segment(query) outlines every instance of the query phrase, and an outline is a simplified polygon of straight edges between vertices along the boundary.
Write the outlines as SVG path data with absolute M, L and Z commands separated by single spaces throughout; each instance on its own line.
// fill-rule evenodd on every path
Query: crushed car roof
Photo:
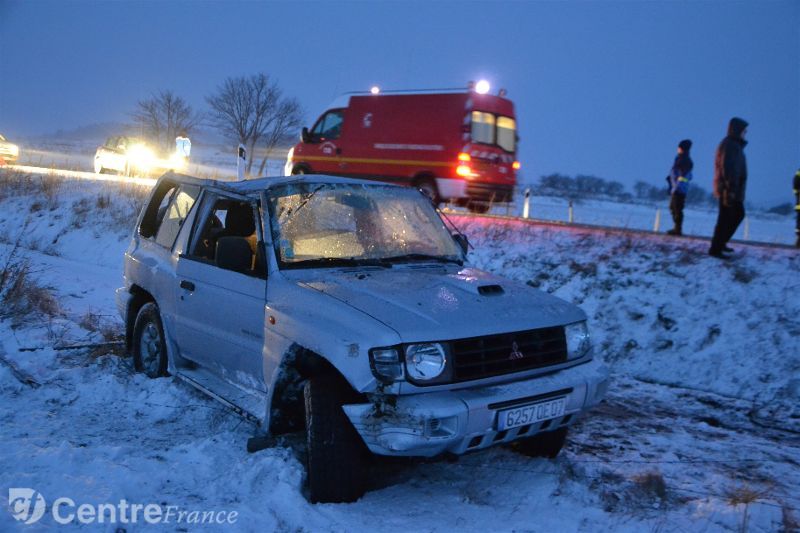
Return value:
M 245 195 L 249 195 L 277 186 L 296 183 L 321 184 L 325 183 L 334 184 L 352 184 L 390 186 L 394 185 L 375 181 L 351 178 L 312 174 L 256 178 L 242 181 L 225 181 L 199 178 L 191 176 L 172 172 L 168 172 L 159 179 L 170 179 L 178 182 L 195 184 L 201 186 L 218 188 Z

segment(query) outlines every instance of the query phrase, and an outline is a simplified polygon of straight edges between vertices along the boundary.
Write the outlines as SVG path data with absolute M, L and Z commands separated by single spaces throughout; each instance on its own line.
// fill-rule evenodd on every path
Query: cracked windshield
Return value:
M 271 209 L 273 238 L 280 262 L 286 267 L 358 264 L 375 264 L 381 266 L 390 266 L 395 263 L 419 261 L 451 262 L 462 264 L 461 252 L 428 199 L 417 190 L 389 186 L 342 184 L 294 184 L 272 194 Z

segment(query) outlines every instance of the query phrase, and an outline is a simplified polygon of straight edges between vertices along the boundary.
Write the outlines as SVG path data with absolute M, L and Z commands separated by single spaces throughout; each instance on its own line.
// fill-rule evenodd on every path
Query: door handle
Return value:
M 180 287 L 191 292 L 195 291 L 195 284 L 191 282 L 186 280 L 182 280 L 180 283 Z

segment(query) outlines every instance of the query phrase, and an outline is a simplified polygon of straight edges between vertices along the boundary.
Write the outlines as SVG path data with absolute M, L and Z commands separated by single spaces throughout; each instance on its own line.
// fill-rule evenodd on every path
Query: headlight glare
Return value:
M 419 381 L 429 381 L 438 377 L 445 371 L 447 361 L 445 349 L 440 343 L 423 343 L 421 344 L 411 344 L 406 347 L 405 356 L 406 369 L 410 378 Z
M 581 321 L 565 326 L 565 331 L 568 353 L 568 359 L 577 359 L 586 355 L 591 348 L 591 342 L 589 332 L 586 321 Z

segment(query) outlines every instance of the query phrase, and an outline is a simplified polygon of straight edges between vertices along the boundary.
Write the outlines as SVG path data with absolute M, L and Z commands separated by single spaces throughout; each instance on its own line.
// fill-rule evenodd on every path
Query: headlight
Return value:
M 444 372 L 447 363 L 446 354 L 443 345 L 436 343 L 425 343 L 423 344 L 412 344 L 407 346 L 405 352 L 405 361 L 408 374 L 412 379 L 419 381 L 428 381 L 436 378 Z
M 371 365 L 375 376 L 381 381 L 387 383 L 391 383 L 400 380 L 404 377 L 403 368 L 399 355 L 399 351 L 395 348 L 374 348 L 370 352 Z
M 155 155 L 152 150 L 143 145 L 135 145 L 130 148 L 127 153 L 129 161 L 131 165 L 140 169 L 147 170 L 153 166 L 155 159 Z
M 568 353 L 568 359 L 577 359 L 586 355 L 591 348 L 591 342 L 586 321 L 582 321 L 565 326 L 565 331 Z
M 168 162 L 169 168 L 174 169 L 183 169 L 186 164 L 186 158 L 177 153 L 173 153 L 170 157 Z

